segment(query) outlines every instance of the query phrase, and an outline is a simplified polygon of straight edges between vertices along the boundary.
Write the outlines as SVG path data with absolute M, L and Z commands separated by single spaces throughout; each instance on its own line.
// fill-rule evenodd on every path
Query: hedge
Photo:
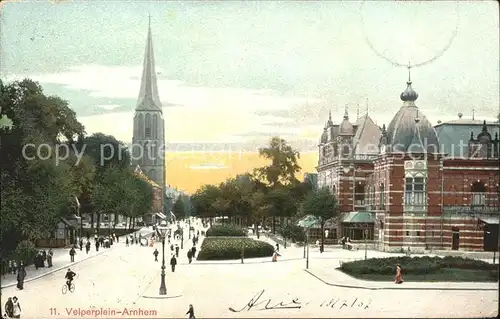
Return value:
M 443 258 L 439 257 L 431 257 L 427 256 L 421 257 L 409 257 L 405 256 L 403 257 L 375 258 L 342 263 L 340 269 L 346 273 L 356 275 L 366 274 L 387 275 L 394 275 L 396 264 L 400 264 L 404 274 L 412 274 L 419 275 L 433 273 L 447 268 L 477 270 L 491 271 L 497 273 L 498 271 L 498 265 L 490 264 L 483 261 L 461 257 L 449 256 Z
M 237 237 L 231 238 L 214 237 L 210 238 L 205 238 L 201 246 L 200 251 L 197 257 L 197 260 L 228 260 L 241 259 L 243 250 L 243 258 L 271 257 L 274 251 L 274 247 L 267 243 L 249 238 L 242 237 L 238 238 Z
M 208 237 L 243 237 L 247 236 L 248 232 L 244 229 L 234 225 L 226 224 L 216 224 L 218 225 L 213 225 L 207 230 L 206 235 Z

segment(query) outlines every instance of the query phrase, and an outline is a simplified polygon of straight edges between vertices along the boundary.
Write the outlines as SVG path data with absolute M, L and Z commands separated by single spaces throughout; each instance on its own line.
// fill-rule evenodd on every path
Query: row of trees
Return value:
M 336 200 L 327 188 L 316 191 L 309 181 L 300 182 L 295 176 L 301 169 L 298 163 L 300 156 L 299 152 L 288 145 L 286 141 L 278 137 L 273 137 L 267 147 L 259 149 L 259 155 L 270 161 L 269 165 L 254 169 L 252 173 L 245 174 L 227 180 L 219 185 L 204 185 L 191 196 L 193 208 L 192 214 L 205 218 L 223 217 L 233 221 L 238 219 L 247 225 L 254 224 L 258 236 L 258 226 L 263 224 L 264 220 L 271 219 L 272 233 L 276 233 L 276 218 L 290 219 L 292 222 L 305 215 L 313 215 L 317 217 L 323 231 L 324 225 L 327 220 L 338 215 Z
M 112 136 L 99 133 L 88 136 L 82 124 L 77 120 L 75 112 L 69 107 L 67 102 L 56 96 L 46 96 L 38 83 L 26 80 L 5 84 L 0 79 L 0 105 L 2 105 L 0 116 L 7 117 L 12 121 L 12 125 L 0 127 L 1 139 L 0 151 L 1 161 L 1 200 L 0 239 L 3 253 L 12 250 L 21 239 L 33 240 L 45 238 L 51 234 L 60 218 L 80 213 L 96 215 L 98 228 L 101 213 L 127 215 L 131 220 L 149 211 L 152 204 L 152 188 L 148 183 L 136 175 L 130 165 L 130 154 L 124 145 Z

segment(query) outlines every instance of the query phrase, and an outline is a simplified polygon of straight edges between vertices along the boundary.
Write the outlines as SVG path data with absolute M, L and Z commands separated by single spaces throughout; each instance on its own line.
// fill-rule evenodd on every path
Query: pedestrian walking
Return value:
M 86 254 L 88 254 L 90 250 L 91 246 L 90 241 L 87 241 L 86 246 Z
M 195 257 L 196 255 L 196 246 L 193 246 L 191 250 L 192 252 L 192 257 L 195 258 L 197 257 Z
M 187 318 L 191 319 L 195 319 L 194 309 L 192 304 L 190 304 L 189 307 L 188 312 L 187 310 L 186 315 L 189 315 L 189 317 Z
M 396 284 L 400 284 L 403 283 L 402 269 L 400 265 L 401 264 L 396 264 L 396 275 L 395 282 Z
M 157 249 L 155 249 L 153 253 L 153 254 L 155 258 L 155 262 L 158 262 L 158 259 L 157 258 L 159 253 Z
M 83 240 L 81 237 L 79 241 L 79 246 L 81 252 L 83 249 Z
M 172 255 L 170 262 L 172 272 L 175 272 L 175 268 L 177 263 L 177 259 L 176 259 L 175 255 Z
M 19 271 L 18 269 L 17 278 L 17 287 L 19 290 L 23 290 L 24 286 L 24 282 L 26 275 L 26 271 L 24 265 L 21 265 Z
M 188 250 L 187 255 L 187 259 L 188 257 L 189 264 L 191 264 L 193 256 L 192 254 L 192 250 Z
M 130 246 L 129 245 L 129 239 L 130 238 L 126 237 L 126 247 Z
M 21 312 L 21 308 L 17 297 L 15 295 L 12 300 L 13 304 L 13 318 L 20 318 Z
M 99 241 L 96 241 L 95 244 L 96 250 L 98 253 L 99 249 Z
M 4 312 L 8 318 L 12 318 L 14 314 L 14 307 L 12 299 L 12 297 L 9 297 L 7 302 L 5 304 L 4 308 Z
M 74 259 L 74 255 L 75 257 L 76 252 L 74 248 L 75 247 L 72 247 L 69 252 L 71 262 L 72 262 L 76 261 Z
M 179 255 L 179 249 L 180 249 L 178 245 L 176 243 L 175 250 L 175 255 L 178 259 Z
M 280 244 L 276 243 L 276 251 L 279 252 L 279 245 Z
M 53 264 L 52 265 L 53 254 L 54 254 L 51 248 L 50 248 L 47 254 L 47 265 L 50 269 L 51 268 Z
M 193 241 L 193 246 L 197 245 L 196 244 L 196 236 L 193 236 L 192 243 Z

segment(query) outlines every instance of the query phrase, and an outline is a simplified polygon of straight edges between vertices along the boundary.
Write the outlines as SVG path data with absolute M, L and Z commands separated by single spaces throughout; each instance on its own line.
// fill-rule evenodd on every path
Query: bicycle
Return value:
M 68 290 L 68 285 L 66 282 L 62 287 L 62 294 L 66 294 Z M 73 282 L 71 282 L 69 289 L 69 290 L 72 294 L 75 290 L 75 286 Z

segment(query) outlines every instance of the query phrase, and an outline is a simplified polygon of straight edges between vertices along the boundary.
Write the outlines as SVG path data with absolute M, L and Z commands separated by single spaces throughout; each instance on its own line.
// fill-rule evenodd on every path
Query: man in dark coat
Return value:
M 192 258 L 197 258 L 195 257 L 196 255 L 196 248 L 194 245 L 191 250 L 192 254 Z
M 18 272 L 17 277 L 17 288 L 21 290 L 23 289 L 25 277 L 26 277 L 26 271 L 24 265 L 21 265 Z
M 96 250 L 98 253 L 99 249 L 99 241 L 96 241 L 95 244 Z
M 76 253 L 75 249 L 73 248 L 75 247 L 72 247 L 69 252 L 71 262 L 74 262 L 75 261 L 74 257 Z
M 53 253 L 52 249 L 49 249 L 48 253 L 47 254 L 47 265 L 49 268 L 52 267 L 52 263 Z
M 193 306 L 190 303 L 188 311 L 187 310 L 186 315 L 189 314 L 189 317 L 187 318 L 191 319 L 195 319 L 194 310 Z
M 176 243 L 175 250 L 175 255 L 178 259 L 179 255 L 179 249 L 180 249 L 178 245 Z
M 90 250 L 91 247 L 89 246 L 91 246 L 90 241 L 87 241 L 86 246 L 86 253 L 88 254 Z
M 79 241 L 79 246 L 81 252 L 83 249 L 83 240 L 81 237 Z
M 6 302 L 4 307 L 5 311 L 5 315 L 6 314 L 8 318 L 12 318 L 13 316 L 13 306 L 12 297 L 9 297 L 7 302 Z
M 175 272 L 175 269 L 177 262 L 175 255 L 172 255 L 170 262 L 172 272 Z
M 191 261 L 192 263 L 192 256 L 193 258 L 192 251 L 193 250 L 188 250 L 187 255 L 187 257 L 190 265 Z

